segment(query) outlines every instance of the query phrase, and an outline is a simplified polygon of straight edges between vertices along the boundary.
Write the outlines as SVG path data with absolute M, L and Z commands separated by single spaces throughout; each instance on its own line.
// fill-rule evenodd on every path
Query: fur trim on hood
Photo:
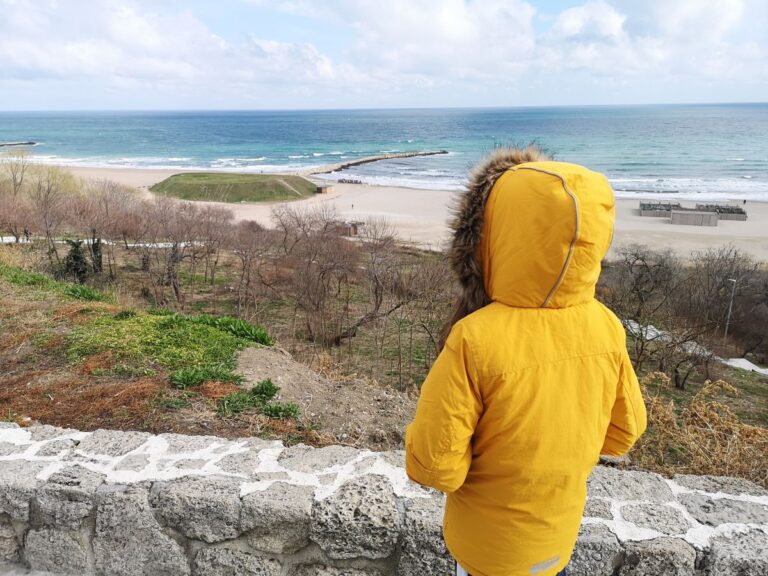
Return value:
M 461 293 L 456 304 L 454 313 L 443 331 L 443 343 L 453 325 L 464 317 L 490 303 L 490 299 L 485 290 L 482 263 L 478 250 L 482 235 L 485 205 L 492 189 L 498 178 L 508 170 L 520 164 L 551 159 L 547 153 L 535 145 L 529 145 L 524 148 L 498 148 L 474 167 L 470 174 L 467 188 L 460 196 L 454 210 L 454 216 L 450 226 L 453 234 L 449 255 L 452 268 L 460 283 Z

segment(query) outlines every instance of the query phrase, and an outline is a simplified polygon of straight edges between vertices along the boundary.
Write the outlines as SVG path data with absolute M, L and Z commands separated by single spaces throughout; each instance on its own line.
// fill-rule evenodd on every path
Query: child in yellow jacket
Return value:
M 474 576 L 550 576 L 564 572 L 574 547 L 586 499 L 586 481 L 601 454 L 618 456 L 627 452 L 646 428 L 646 413 L 639 386 L 626 351 L 625 333 L 618 318 L 593 297 L 602 262 L 613 237 L 614 195 L 604 176 L 577 165 L 546 160 L 537 148 L 498 150 L 475 170 L 455 216 L 451 261 L 462 287 L 462 296 L 443 348 L 422 387 L 416 415 L 406 434 L 406 468 L 411 480 L 447 493 L 443 538 L 461 569 Z

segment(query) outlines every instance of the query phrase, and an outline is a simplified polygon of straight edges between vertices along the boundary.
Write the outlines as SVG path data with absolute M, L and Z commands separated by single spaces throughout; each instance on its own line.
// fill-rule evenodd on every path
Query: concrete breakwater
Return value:
M 433 151 L 422 151 L 408 152 L 390 153 L 360 158 L 338 163 L 313 167 L 300 171 L 299 175 L 306 176 L 336 172 L 352 167 L 369 163 L 385 160 L 400 159 L 416 157 L 448 154 L 448 150 L 437 150 Z
M 403 471 L 403 452 L 376 453 L 342 446 L 315 449 L 301 445 L 286 447 L 276 441 L 105 431 L 83 432 L 46 426 L 22 427 L 0 422 L 0 574 L 28 568 L 53 575 L 165 576 L 188 575 L 319 576 L 452 575 L 453 567 L 441 536 L 443 495 L 410 483 Z M 747 481 L 725 477 L 677 476 L 670 480 L 648 472 L 627 472 L 600 466 L 589 479 L 589 497 L 570 573 L 577 575 L 763 575 L 768 573 L 768 491 Z

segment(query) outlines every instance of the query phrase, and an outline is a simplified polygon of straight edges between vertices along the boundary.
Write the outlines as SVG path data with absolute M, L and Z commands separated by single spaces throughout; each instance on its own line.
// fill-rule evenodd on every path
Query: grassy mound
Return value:
M 299 176 L 256 174 L 198 173 L 185 173 L 172 176 L 149 188 L 153 192 L 187 200 L 202 200 L 232 202 L 256 202 L 294 200 L 311 196 L 315 191 L 315 184 Z

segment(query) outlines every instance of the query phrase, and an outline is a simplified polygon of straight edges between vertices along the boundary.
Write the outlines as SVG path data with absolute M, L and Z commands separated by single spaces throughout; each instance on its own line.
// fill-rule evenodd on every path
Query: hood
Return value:
M 453 268 L 461 283 L 462 294 L 457 315 L 465 315 L 493 301 L 516 307 L 535 308 L 560 308 L 580 304 L 592 299 L 601 268 L 601 262 L 608 250 L 613 236 L 614 210 L 613 192 L 606 178 L 581 166 L 560 162 L 537 160 L 543 156 L 529 150 L 500 149 L 474 170 L 467 189 L 461 197 L 453 224 L 454 233 L 450 256 Z

